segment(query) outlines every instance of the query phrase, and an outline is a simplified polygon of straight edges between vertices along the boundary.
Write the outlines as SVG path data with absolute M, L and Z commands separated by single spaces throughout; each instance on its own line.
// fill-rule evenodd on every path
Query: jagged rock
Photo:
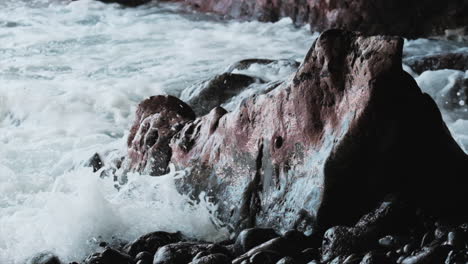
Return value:
M 397 37 L 379 36 L 368 37 L 360 34 L 338 30 L 331 30 L 323 33 L 315 42 L 295 76 L 266 94 L 253 96 L 229 114 L 218 106 L 208 114 L 191 122 L 194 116 L 189 107 L 172 98 L 172 104 L 160 103 L 157 111 L 145 111 L 146 107 L 140 106 L 129 139 L 129 156 L 135 167 L 143 168 L 147 158 L 158 157 L 150 165 L 165 172 L 169 160 L 179 169 L 191 168 L 190 174 L 176 180 L 179 191 L 190 194 L 195 198 L 205 191 L 218 205 L 218 217 L 236 231 L 255 226 L 269 226 L 281 230 L 298 227 L 320 233 L 334 225 L 352 225 L 365 213 L 376 207 L 387 193 L 398 193 L 410 204 L 416 204 L 429 213 L 464 216 L 468 213 L 458 206 L 467 202 L 468 178 L 461 173 L 468 170 L 468 158 L 451 136 L 434 101 L 427 94 L 423 94 L 411 76 L 402 70 L 402 39 Z M 158 128 L 163 127 L 164 142 L 151 147 L 153 154 L 141 146 L 148 137 L 147 120 L 154 120 Z
M 286 229 L 302 223 L 317 223 L 322 229 L 339 224 L 350 224 L 377 204 L 388 192 L 400 192 L 409 201 L 436 213 L 467 214 L 458 209 L 458 201 L 466 201 L 467 178 L 460 175 L 460 171 L 467 171 L 467 157 L 450 135 L 433 100 L 421 91 L 414 81 L 401 67 L 403 39 L 394 37 L 377 36 L 369 37 L 336 29 L 322 33 L 291 82 L 283 84 L 264 95 L 254 96 L 230 113 L 215 114 L 216 110 L 185 126 L 171 141 L 172 161 L 179 168 L 192 167 L 191 174 L 178 181 L 180 191 L 190 193 L 196 198 L 203 190 L 220 202 L 218 211 L 221 219 L 240 229 L 260 225 Z M 440 175 L 444 175 L 444 181 L 440 181 Z
M 425 71 L 431 70 L 431 71 L 443 69 L 452 69 L 457 70 L 464 71 L 468 70 L 468 53 L 463 53 L 448 53 L 432 55 L 420 56 L 414 56 L 403 59 L 403 63 L 407 65 L 415 72 L 419 74 Z
M 85 165 L 85 166 L 94 168 L 93 169 L 93 172 L 95 172 L 102 168 L 104 165 L 104 164 L 99 154 L 97 153 L 95 153 L 87 162 Z
M 158 231 L 159 232 L 154 232 L 144 235 L 140 237 L 134 241 L 126 245 L 123 250 L 132 257 L 136 257 L 140 252 L 146 252 L 152 255 L 154 255 L 159 248 L 163 246 L 181 241 L 184 238 L 180 232 L 175 233 L 171 233 Z
M 260 83 L 262 80 L 247 75 L 230 73 L 223 73 L 212 78 L 187 88 L 183 91 L 180 98 L 191 106 L 198 116 L 207 114 L 209 112 L 214 108 L 224 103 L 244 90 L 250 85 L 255 82 Z
M 397 239 L 392 236 L 386 236 L 385 240 L 391 240 L 390 242 L 378 240 L 383 234 L 395 232 L 404 232 L 407 225 L 413 223 L 409 210 L 394 197 L 389 197 L 375 210 L 365 215 L 358 221 L 356 225 L 352 227 L 336 226 L 329 229 L 325 232 L 322 245 L 322 261 L 328 261 L 339 256 L 345 256 L 354 253 L 362 253 L 377 248 L 379 244 L 384 246 L 393 248 L 397 247 L 398 243 Z
M 295 23 L 300 25 L 308 23 L 313 31 L 321 31 L 332 28 L 337 28 L 360 31 L 370 34 L 382 34 L 401 35 L 407 37 L 427 36 L 434 34 L 443 34 L 445 29 L 466 26 L 468 22 L 466 14 L 468 10 L 468 2 L 461 0 L 433 1 L 429 0 L 413 0 L 409 1 L 401 0 L 388 1 L 380 0 L 331 1 L 327 0 L 281 0 L 273 1 L 257 0 L 253 1 L 241 0 L 188 0 L 184 2 L 201 11 L 218 13 L 229 17 L 245 19 L 256 19 L 262 21 L 275 21 L 282 17 L 291 17 Z
M 171 157 L 171 150 L 169 143 L 172 137 L 187 123 L 195 119 L 195 115 L 191 108 L 185 103 L 173 96 L 160 96 L 153 96 L 140 103 L 137 109 L 135 121 L 131 128 L 127 143 L 128 147 L 128 156 L 126 162 L 126 169 L 150 174 L 156 176 L 165 174 Z

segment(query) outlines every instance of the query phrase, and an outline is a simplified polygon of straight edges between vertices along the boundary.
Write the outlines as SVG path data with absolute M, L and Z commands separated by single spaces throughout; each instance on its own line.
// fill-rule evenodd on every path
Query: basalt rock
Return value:
M 135 122 L 131 128 L 127 143 L 128 147 L 128 156 L 126 160 L 125 169 L 132 171 L 136 171 L 156 176 L 165 174 L 167 171 L 167 167 L 170 161 L 172 151 L 168 144 L 173 136 L 187 123 L 195 119 L 195 115 L 191 108 L 185 103 L 173 96 L 153 96 L 140 103 L 137 109 Z
M 153 256 L 159 248 L 168 244 L 175 243 L 181 241 L 183 238 L 182 234 L 178 232 L 176 233 L 170 233 L 164 232 L 158 231 L 160 232 L 154 232 L 144 235 L 140 237 L 134 241 L 126 245 L 123 250 L 132 257 L 136 257 L 140 252 L 147 252 Z
M 234 18 L 249 19 L 256 19 L 262 21 L 276 21 L 282 17 L 290 17 L 297 25 L 310 24 L 313 31 L 321 31 L 332 28 L 361 31 L 371 34 L 393 34 L 408 37 L 427 36 L 433 34 L 443 34 L 445 29 L 466 26 L 468 22 L 466 14 L 468 10 L 468 3 L 463 0 L 434 1 L 430 0 L 396 0 L 392 1 L 380 0 L 375 1 L 369 0 L 340 1 L 320 0 L 257 0 L 253 1 L 245 0 L 189 0 L 184 1 L 199 11 L 212 12 Z
M 258 225 L 284 229 L 296 227 L 306 230 L 316 225 L 322 230 L 338 224 L 354 224 L 360 216 L 377 206 L 387 193 L 399 192 L 410 203 L 419 204 L 430 212 L 463 215 L 467 213 L 459 208 L 459 204 L 466 201 L 467 178 L 460 172 L 467 171 L 468 161 L 467 156 L 452 138 L 442 119 L 436 104 L 427 94 L 423 94 L 411 76 L 401 69 L 403 40 L 396 37 L 378 36 L 366 37 L 360 34 L 336 30 L 323 32 L 314 44 L 294 78 L 264 95 L 253 96 L 234 111 L 227 113 L 221 108 L 216 108 L 207 115 L 187 124 L 171 141 L 171 161 L 178 168 L 192 167 L 191 173 L 178 182 L 179 190 L 197 197 L 200 192 L 207 192 L 219 205 L 219 217 L 237 230 Z
M 215 244 L 208 244 L 193 242 L 181 242 L 177 243 L 171 244 L 159 248 L 155 255 L 154 254 L 153 264 L 169 264 L 188 263 L 192 261 L 196 255 L 202 252 L 207 255 L 216 254 L 220 254 L 229 255 L 229 251 L 225 247 Z
M 425 71 L 431 70 L 431 71 L 443 69 L 451 69 L 464 71 L 468 70 L 468 53 L 463 53 L 448 53 L 432 55 L 422 56 L 415 56 L 403 59 L 403 62 L 411 68 L 415 72 L 419 74 Z

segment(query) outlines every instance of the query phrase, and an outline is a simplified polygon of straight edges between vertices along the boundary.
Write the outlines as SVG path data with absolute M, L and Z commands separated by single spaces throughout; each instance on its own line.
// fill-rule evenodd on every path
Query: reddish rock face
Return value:
M 174 134 L 178 132 L 186 123 L 195 119 L 195 114 L 189 106 L 175 97 L 169 96 L 152 96 L 139 104 L 136 114 L 136 118 L 130 132 L 127 143 L 128 147 L 128 155 L 126 169 L 157 176 L 167 173 L 167 167 L 171 157 L 171 151 L 169 143 Z
M 331 226 L 352 224 L 362 215 L 378 205 L 387 193 L 398 193 L 407 201 L 436 214 L 466 215 L 467 211 L 458 206 L 467 202 L 468 172 L 468 158 L 452 138 L 442 119 L 436 104 L 428 95 L 422 93 L 412 77 L 402 70 L 402 39 L 397 37 L 375 36 L 369 37 L 339 30 L 325 31 L 316 41 L 296 74 L 284 83 L 265 94 L 253 96 L 231 113 L 218 106 L 208 114 L 193 121 L 194 113 L 186 104 L 171 96 L 156 96 L 142 102 L 139 106 L 136 120 L 129 137 L 129 168 L 140 172 L 147 171 L 154 176 L 165 173 L 170 160 L 179 169 L 191 168 L 191 173 L 177 180 L 179 191 L 198 197 L 201 192 L 207 193 L 219 205 L 218 216 L 235 231 L 256 225 L 287 229 L 293 227 L 321 232 Z
M 466 14 L 468 10 L 468 3 L 463 0 L 447 0 L 443 1 L 423 0 L 395 0 L 391 1 L 381 0 L 285 0 L 186 0 L 185 2 L 201 11 L 212 12 L 235 18 L 252 19 L 257 19 L 261 21 L 275 21 L 282 17 L 291 17 L 296 24 L 310 24 L 313 31 L 321 31 L 332 28 L 337 28 L 360 31 L 370 34 L 394 34 L 408 37 L 427 36 L 435 33 L 443 34 L 445 28 L 454 28 L 468 25 L 468 18 Z
M 400 192 L 407 200 L 437 213 L 465 214 L 458 210 L 457 202 L 466 201 L 468 158 L 452 138 L 441 118 L 440 113 L 432 99 L 421 92 L 415 81 L 401 69 L 403 39 L 395 37 L 376 36 L 370 37 L 332 29 L 322 34 L 314 44 L 294 78 L 265 95 L 255 96 L 248 100 L 235 111 L 228 113 L 221 108 L 216 108 L 207 115 L 187 124 L 171 141 L 172 161 L 178 168 L 192 167 L 191 173 L 179 182 L 180 190 L 198 197 L 199 192 L 207 192 L 219 205 L 219 217 L 236 230 L 254 225 L 272 226 L 282 230 L 293 227 L 308 228 L 315 225 L 321 229 L 338 224 L 349 224 L 378 204 L 386 193 Z

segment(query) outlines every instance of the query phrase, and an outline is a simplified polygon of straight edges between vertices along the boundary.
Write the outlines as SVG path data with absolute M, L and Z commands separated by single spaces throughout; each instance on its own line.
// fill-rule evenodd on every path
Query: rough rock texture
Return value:
M 219 75 L 218 75 L 213 78 L 191 86 L 184 90 L 181 95 L 181 99 L 190 105 L 198 116 L 207 114 L 212 109 L 224 103 L 229 99 L 238 94 L 251 84 L 257 82 L 261 82 L 260 79 L 241 74 L 224 73 Z
M 314 223 L 323 228 L 339 224 L 353 223 L 361 215 L 372 208 L 389 192 L 400 192 L 411 202 L 420 204 L 435 213 L 463 214 L 458 209 L 457 202 L 466 200 L 467 177 L 460 172 L 467 171 L 467 156 L 454 141 L 442 120 L 436 105 L 428 95 L 422 93 L 414 81 L 401 67 L 402 38 L 380 36 L 365 37 L 358 34 L 333 29 L 322 34 L 307 55 L 304 62 L 291 82 L 278 87 L 266 95 L 254 96 L 235 111 L 228 113 L 217 107 L 207 115 L 188 124 L 171 141 L 172 161 L 179 168 L 193 167 L 190 174 L 179 182 L 180 191 L 192 193 L 196 198 L 203 190 L 219 201 L 219 217 L 237 229 L 258 225 L 286 229 L 294 226 L 307 229 Z
M 206 12 L 212 12 L 235 18 L 252 19 L 257 19 L 261 21 L 275 21 L 282 17 L 291 17 L 296 24 L 310 24 L 313 31 L 321 31 L 332 28 L 337 28 L 360 31 L 372 34 L 394 34 L 408 37 L 427 36 L 435 33 L 444 34 L 444 29 L 468 25 L 468 2 L 464 0 L 447 0 L 443 1 L 423 0 L 353 0 L 257 0 L 253 1 L 247 0 L 186 0 L 185 2 L 197 9 Z
M 190 108 L 174 97 L 157 97 L 144 101 L 139 107 L 136 120 L 129 137 L 129 158 L 132 168 L 139 170 L 146 167 L 152 168 L 153 175 L 166 170 L 169 160 L 179 169 L 191 167 L 191 173 L 177 182 L 180 191 L 198 197 L 201 192 L 206 192 L 219 206 L 218 217 L 237 231 L 254 226 L 268 226 L 282 231 L 293 227 L 321 233 L 331 226 L 354 224 L 360 216 L 377 206 L 387 193 L 398 193 L 411 204 L 416 204 L 432 214 L 464 215 L 468 212 L 460 210 L 459 204 L 468 201 L 466 191 L 467 185 L 468 158 L 452 138 L 442 119 L 436 104 L 428 95 L 422 93 L 412 77 L 401 69 L 403 39 L 395 37 L 377 36 L 369 37 L 339 30 L 331 30 L 323 33 L 314 44 L 295 76 L 266 94 L 251 97 L 235 110 L 229 113 L 218 106 L 207 115 L 192 121 L 194 115 Z M 157 130 L 156 143 L 145 144 L 153 139 L 153 130 Z
M 188 122 L 195 119 L 195 114 L 189 106 L 175 97 L 169 96 L 152 96 L 139 104 L 136 114 L 136 118 L 129 135 L 127 143 L 128 147 L 127 169 L 153 175 L 164 175 L 167 171 L 167 167 L 171 157 L 171 151 L 169 144 L 172 137 Z
M 159 248 L 168 244 L 169 244 L 181 241 L 184 238 L 180 232 L 175 233 L 159 232 L 151 232 L 153 233 L 146 234 L 140 237 L 134 241 L 128 244 L 123 248 L 124 252 L 133 257 L 135 257 L 141 252 L 147 252 L 154 255 Z
M 406 65 L 410 66 L 413 71 L 419 74 L 425 71 L 429 70 L 452 69 L 464 71 L 468 70 L 468 53 L 443 53 L 445 54 L 440 54 L 424 56 L 415 56 L 404 59 L 403 61 Z

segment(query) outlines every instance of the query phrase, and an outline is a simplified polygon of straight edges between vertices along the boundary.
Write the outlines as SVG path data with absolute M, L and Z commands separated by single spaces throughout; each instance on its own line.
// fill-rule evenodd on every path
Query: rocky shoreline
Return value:
M 440 112 L 432 99 L 421 91 L 410 75 L 402 70 L 402 38 L 379 36 L 368 37 L 359 33 L 331 29 L 320 35 L 299 67 L 293 62 L 281 61 L 298 68 L 294 76 L 282 82 L 268 82 L 238 73 L 253 64 L 267 65 L 280 62 L 263 60 L 246 60 L 233 65 L 225 73 L 195 85 L 182 97 L 188 104 L 172 96 L 153 96 L 140 103 L 128 140 L 128 154 L 120 164 L 105 165 L 97 154 L 87 164 L 104 177 L 112 174 L 117 179 L 132 171 L 158 176 L 167 173 L 169 162 L 180 168 L 192 168 L 189 175 L 178 180 L 179 192 L 190 194 L 195 200 L 201 192 L 206 192 L 219 206 L 218 216 L 231 230 L 234 238 L 216 243 L 193 239 L 180 233 L 155 232 L 147 234 L 132 242 L 100 241 L 101 250 L 79 263 L 92 264 L 191 264 L 360 263 L 466 263 L 468 259 L 468 213 L 462 206 L 468 202 L 467 187 L 468 156 L 454 141 L 441 118 Z M 30 264 L 51 264 L 62 263 L 54 254 L 44 253 L 30 260 Z M 241 104 L 228 111 L 218 105 L 229 105 L 230 100 L 238 96 L 245 97 Z M 253 86 L 256 93 L 243 96 Z
M 212 12 L 234 18 L 275 21 L 282 17 L 291 17 L 297 25 L 310 24 L 312 30 L 339 28 L 324 31 L 313 45 L 302 63 L 286 60 L 251 59 L 238 62 L 222 73 L 185 89 L 180 98 L 169 96 L 153 96 L 140 103 L 127 142 L 128 154 L 113 164 L 105 164 L 97 153 L 87 164 L 102 177 L 114 177 L 115 181 L 124 184 L 126 174 L 132 172 L 148 174 L 156 177 L 168 173 L 170 163 L 178 169 L 190 168 L 190 174 L 176 180 L 178 191 L 197 201 L 202 193 L 206 193 L 218 206 L 217 215 L 233 235 L 230 240 L 214 242 L 197 240 L 180 233 L 169 233 L 156 230 L 133 241 L 99 241 L 100 250 L 85 259 L 70 264 L 287 264 L 392 263 L 405 264 L 468 263 L 468 211 L 464 207 L 468 202 L 468 156 L 452 137 L 434 100 L 420 89 L 412 76 L 402 69 L 403 62 L 417 75 L 427 70 L 448 69 L 467 70 L 467 53 L 451 53 L 403 58 L 403 39 L 386 34 L 413 37 L 444 33 L 444 29 L 467 26 L 467 1 L 397 1 L 391 4 L 386 1 L 298 1 L 263 1 L 187 0 L 186 4 L 204 12 Z M 253 65 L 277 65 L 285 65 L 297 70 L 288 80 L 270 81 L 241 72 Z M 45 252 L 28 260 L 28 264 L 61 264 L 59 258 L 51 253 Z M 468 94 L 466 78 L 457 91 L 447 91 L 448 101 L 460 101 L 458 93 Z M 107 1 L 132 6 L 141 5 L 149 1 Z M 458 36 L 465 36 L 464 28 Z M 468 103 L 466 95 L 462 105 Z

